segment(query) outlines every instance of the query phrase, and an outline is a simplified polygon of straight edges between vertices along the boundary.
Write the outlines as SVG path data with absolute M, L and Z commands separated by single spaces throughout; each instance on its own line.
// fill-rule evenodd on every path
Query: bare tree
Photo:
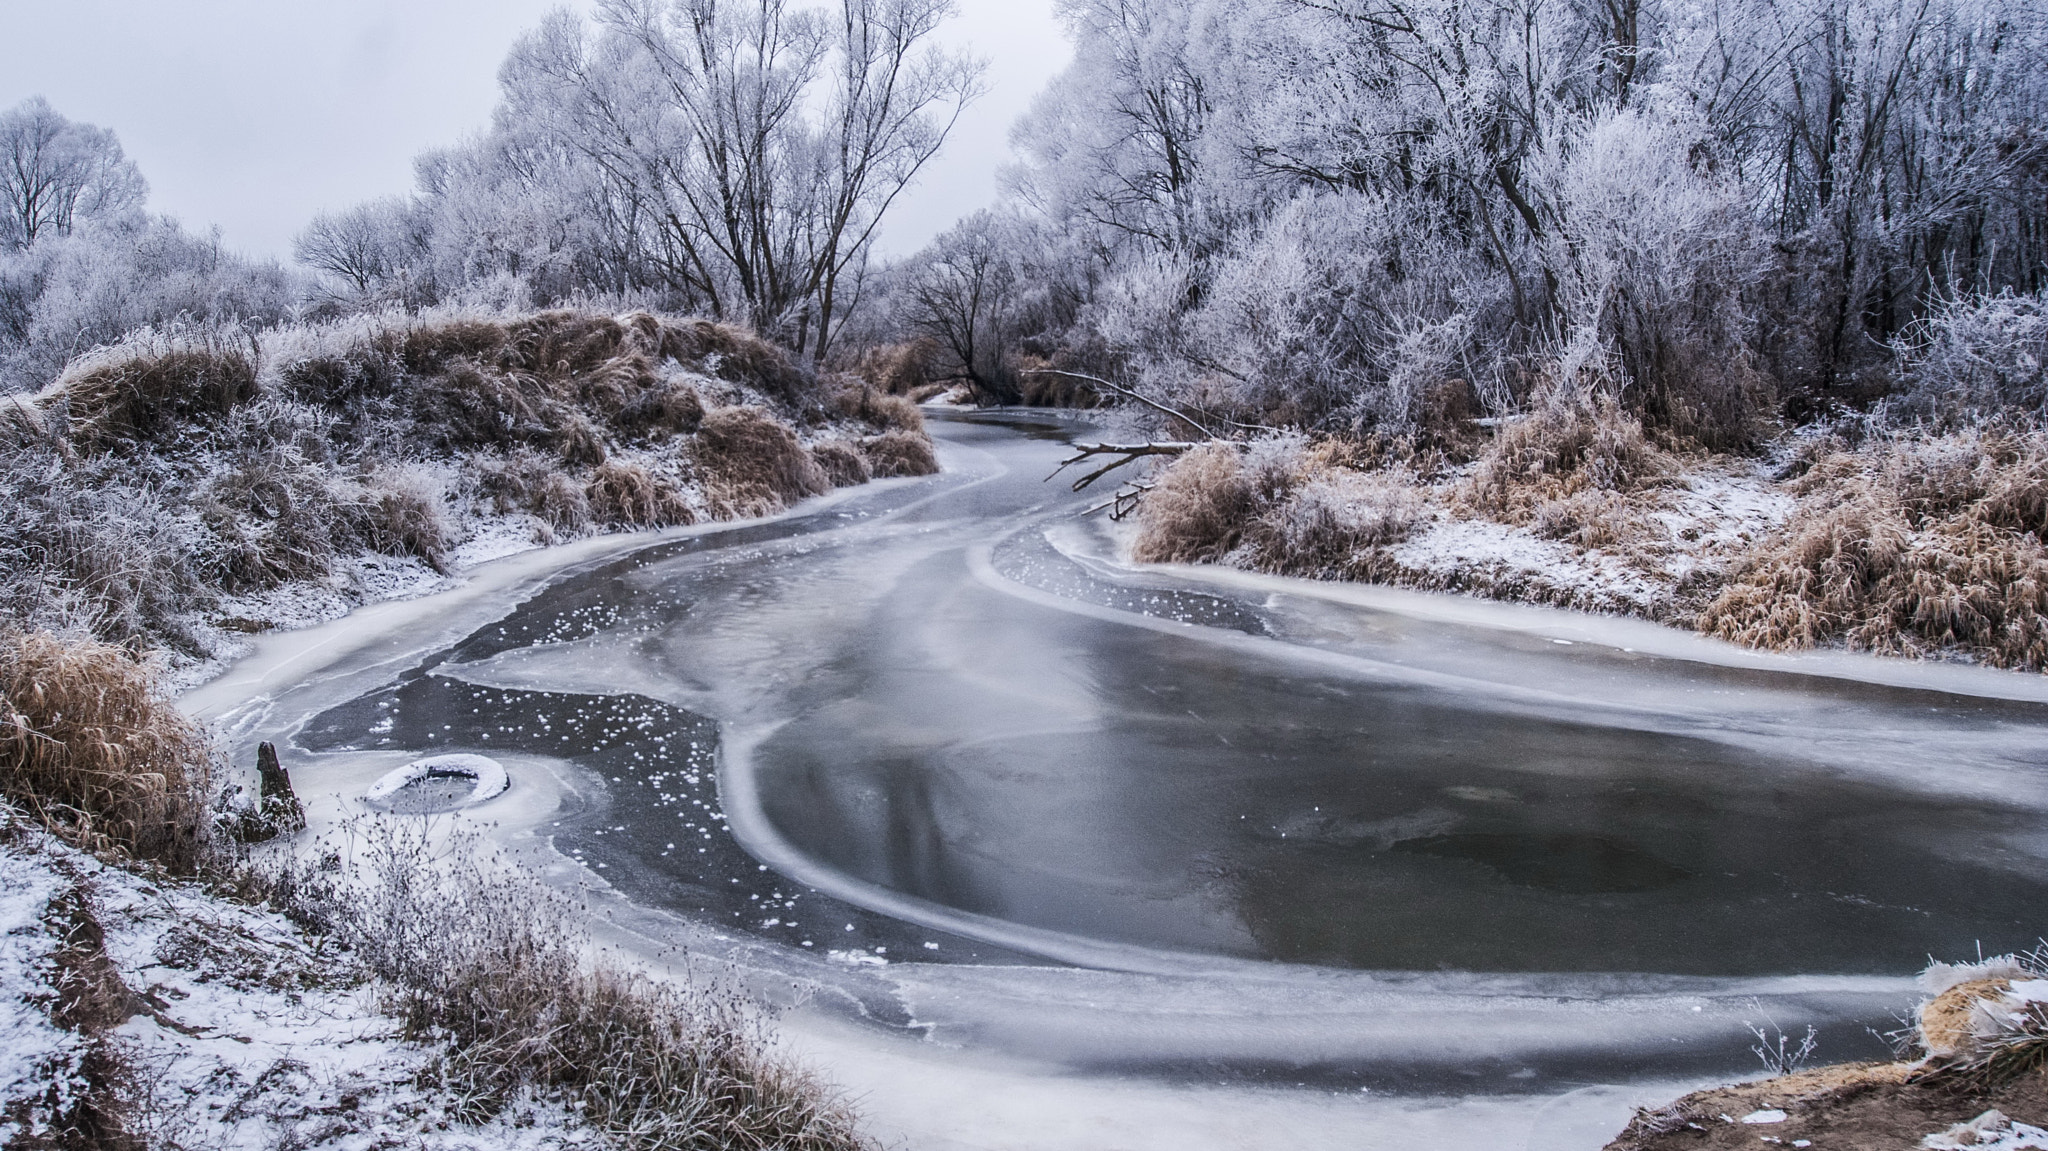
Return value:
M 27 247 L 46 234 L 67 235 L 79 219 L 122 211 L 141 205 L 148 187 L 134 165 L 126 159 L 112 131 L 73 122 L 56 112 L 42 97 L 33 97 L 0 115 L 0 211 L 0 240 L 17 249 Z
M 840 0 L 826 8 L 801 7 L 786 0 L 602 0 L 594 38 L 575 17 L 558 17 L 518 47 L 506 71 L 512 113 L 578 151 L 599 171 L 620 216 L 644 232 L 638 248 L 672 287 L 699 299 L 716 315 L 747 319 L 821 360 L 855 300 L 877 226 L 897 197 L 941 145 L 961 110 L 980 90 L 981 65 L 933 46 L 932 35 L 952 9 L 951 0 Z
M 912 323 L 940 342 L 958 375 L 964 377 L 980 398 L 995 403 L 1015 403 L 1021 398 L 1014 366 L 1010 363 L 1007 346 L 1009 313 L 1018 278 L 1011 247 L 996 216 L 986 210 L 961 222 L 923 251 L 908 270 L 908 294 Z
M 294 239 L 294 257 L 299 263 L 338 278 L 358 296 L 368 296 L 389 284 L 406 266 L 412 207 L 404 200 L 393 198 L 363 204 L 341 212 L 320 214 Z

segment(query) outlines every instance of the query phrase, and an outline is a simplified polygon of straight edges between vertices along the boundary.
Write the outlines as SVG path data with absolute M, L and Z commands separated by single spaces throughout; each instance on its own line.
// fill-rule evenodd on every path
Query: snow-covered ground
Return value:
M 374 990 L 280 915 L 217 896 L 196 884 L 151 880 L 76 852 L 38 832 L 16 831 L 0 849 L 0 1102 L 10 1120 L 0 1127 L 0 1141 L 49 1120 L 51 1100 L 60 1108 L 85 1087 L 83 1059 L 93 1043 L 104 1044 L 127 1070 L 127 1128 L 154 1147 L 226 1149 L 403 1147 L 450 1151 L 600 1147 L 605 1141 L 562 1107 L 524 1098 L 481 1125 L 465 1124 L 454 1115 L 459 1101 L 431 1087 L 435 1050 L 400 1038 L 400 1023 L 382 1011 Z M 80 902 L 104 932 L 104 954 L 133 998 L 131 1018 L 97 1036 L 65 1031 L 51 1024 L 53 957 Z
M 1533 524 L 1515 524 L 1483 516 L 1451 496 L 1458 478 L 1422 491 L 1427 510 L 1406 539 L 1386 549 L 1397 570 L 1393 582 L 1433 589 L 1473 592 L 1491 597 L 1665 620 L 1680 606 L 1687 581 L 1699 575 L 1724 572 L 1751 545 L 1788 521 L 1798 501 L 1773 480 L 1766 465 L 1751 461 L 1717 460 L 1693 465 L 1666 485 L 1631 497 L 1636 520 L 1623 543 L 1591 548 L 1563 539 L 1546 537 Z

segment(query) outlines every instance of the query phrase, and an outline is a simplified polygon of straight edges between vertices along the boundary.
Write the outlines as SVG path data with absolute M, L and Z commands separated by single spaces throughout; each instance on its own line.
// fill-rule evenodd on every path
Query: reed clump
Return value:
M 810 450 L 814 460 L 835 488 L 854 486 L 865 483 L 873 478 L 873 471 L 858 445 L 842 440 L 829 440 L 814 444 Z
M 913 401 L 906 397 L 879 390 L 865 384 L 844 388 L 836 393 L 832 402 L 837 411 L 848 418 L 859 420 L 883 432 L 896 431 L 922 435 L 925 429 L 922 414 Z
M 1472 508 L 1516 524 L 1537 521 L 1547 507 L 1598 492 L 1626 495 L 1654 485 L 1672 472 L 1674 461 L 1649 439 L 1640 420 L 1605 394 L 1573 399 L 1551 398 L 1503 428 L 1482 454 L 1460 497 Z
M 2028 426 L 1969 428 L 1941 435 L 1897 434 L 1825 455 L 1794 483 L 1802 502 L 1785 528 L 1753 549 L 1697 622 L 1702 632 L 1769 650 L 1801 648 L 1839 642 L 1863 650 L 1912 656 L 1959 655 L 1999 667 L 2042 671 L 2048 662 L 2048 432 Z
M 706 495 L 724 516 L 767 515 L 803 498 L 828 492 L 832 486 L 825 474 L 788 428 L 759 410 L 747 407 L 722 407 L 707 412 L 697 433 L 696 460 L 706 476 Z
M 662 527 L 695 523 L 697 517 L 681 492 L 670 480 L 636 464 L 607 463 L 596 468 L 584 490 L 590 516 L 604 522 L 640 527 Z
M 54 833 L 86 850 L 117 853 L 180 874 L 196 873 L 205 861 L 210 844 L 207 799 L 214 751 L 204 734 L 156 691 L 151 669 L 126 648 L 89 639 L 0 626 L 0 795 Z
M 1133 548 L 1133 557 L 1142 562 L 1217 562 L 1236 547 L 1259 504 L 1252 479 L 1235 444 L 1211 441 L 1185 452 L 1162 473 L 1153 489 L 1144 496 L 1141 529 Z
M 167 334 L 144 330 L 109 348 L 92 352 L 73 361 L 41 397 L 42 407 L 63 407 L 69 442 L 82 451 L 95 452 L 133 446 L 177 434 L 187 424 L 216 422 L 257 394 L 257 373 L 253 346 L 233 332 L 223 331 Z
M 931 441 L 920 431 L 916 432 L 897 430 L 866 438 L 861 441 L 859 450 L 874 478 L 890 478 L 936 474 L 940 469 Z

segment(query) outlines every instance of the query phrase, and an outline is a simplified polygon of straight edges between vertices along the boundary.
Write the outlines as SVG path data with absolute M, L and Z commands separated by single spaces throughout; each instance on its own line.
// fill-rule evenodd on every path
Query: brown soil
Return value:
M 1865 1063 L 1823 1068 L 1766 1081 L 1696 1092 L 1659 1111 L 1642 1111 L 1606 1151 L 1702 1151 L 1720 1148 L 1790 1147 L 1802 1139 L 1815 1151 L 1916 1151 L 1922 1139 L 1995 1108 L 2018 1122 L 2048 1125 L 2048 1072 L 2037 1071 L 1991 1087 L 1980 1077 L 1934 1071 L 1918 1063 Z M 1788 1114 L 1784 1122 L 1746 1125 L 1740 1120 L 1758 1111 L 1776 1109 Z

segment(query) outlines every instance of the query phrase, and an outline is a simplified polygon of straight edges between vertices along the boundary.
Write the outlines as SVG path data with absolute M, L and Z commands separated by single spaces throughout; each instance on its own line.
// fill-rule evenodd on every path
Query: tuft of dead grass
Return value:
M 88 639 L 0 627 L 0 794 L 57 835 L 89 851 L 118 853 L 183 875 L 198 872 L 210 846 L 207 797 L 214 752 L 203 733 L 156 692 L 152 670 L 124 648 Z
M 1538 403 L 1531 412 L 1503 427 L 1481 457 L 1461 497 L 1470 506 L 1513 523 L 1531 523 L 1545 506 L 1593 492 L 1629 493 L 1654 484 L 1673 469 L 1669 456 L 1650 442 L 1640 421 L 1605 394 L 1576 400 L 1554 399 Z
M 1751 646 L 1785 650 L 1839 642 L 1861 649 L 1912 657 L 1957 653 L 2000 667 L 2037 671 L 2048 666 L 2048 520 L 2048 433 L 1978 428 L 1936 436 L 1906 434 L 1826 456 L 1796 482 L 1802 504 L 1782 531 L 1757 546 L 1698 620 L 1700 631 Z
M 685 435 L 694 433 L 701 424 L 706 409 L 696 390 L 686 383 L 674 382 L 647 391 L 621 408 L 615 420 L 620 427 L 628 432 L 650 437 L 657 432 L 668 435 Z
M 861 440 L 859 448 L 874 478 L 888 478 L 937 474 L 940 469 L 931 441 L 921 432 L 891 431 Z
M 1132 550 L 1139 562 L 1214 562 L 1235 549 L 1259 504 L 1254 485 L 1237 445 L 1212 441 L 1186 452 L 1164 471 L 1143 502 L 1141 528 Z
M 857 419 L 881 431 L 894 431 L 923 435 L 925 431 L 923 416 L 913 401 L 904 396 L 889 394 L 863 384 L 839 390 L 833 397 L 833 405 L 839 413 L 849 418 Z
M 769 514 L 804 498 L 829 492 L 830 481 L 789 429 L 757 409 L 745 407 L 720 407 L 707 412 L 697 433 L 696 458 L 705 475 L 707 496 L 723 519 Z
M 144 330 L 116 346 L 87 354 L 73 361 L 42 396 L 43 406 L 62 405 L 66 415 L 66 432 L 71 443 L 84 451 L 104 451 L 163 439 L 182 430 L 185 425 L 215 421 L 256 396 L 257 374 L 253 349 L 236 336 L 221 332 L 167 335 Z
M 1407 539 L 1424 516 L 1424 502 L 1409 478 L 1384 472 L 1364 473 L 1320 466 L 1306 469 L 1307 475 L 1285 498 L 1268 506 L 1249 526 L 1244 537 L 1253 548 L 1253 565 L 1264 571 L 1321 578 L 1376 579 L 1387 574 L 1380 552 Z
M 608 463 L 595 469 L 584 490 L 590 515 L 602 523 L 641 527 L 661 527 L 695 523 L 695 514 L 673 483 L 639 465 Z
M 873 478 L 869 464 L 857 445 L 843 440 L 828 440 L 814 445 L 811 449 L 812 457 L 835 488 L 854 486 L 867 482 Z
M 749 384 L 783 403 L 795 403 L 810 395 L 817 384 L 815 374 L 786 350 L 743 327 L 704 319 L 690 319 L 662 323 L 659 354 L 686 363 L 700 363 L 708 373 L 732 381 Z
M 870 347 L 863 352 L 852 371 L 870 386 L 890 395 L 910 396 L 933 384 L 940 352 L 939 343 L 929 337 L 920 337 L 906 342 Z

